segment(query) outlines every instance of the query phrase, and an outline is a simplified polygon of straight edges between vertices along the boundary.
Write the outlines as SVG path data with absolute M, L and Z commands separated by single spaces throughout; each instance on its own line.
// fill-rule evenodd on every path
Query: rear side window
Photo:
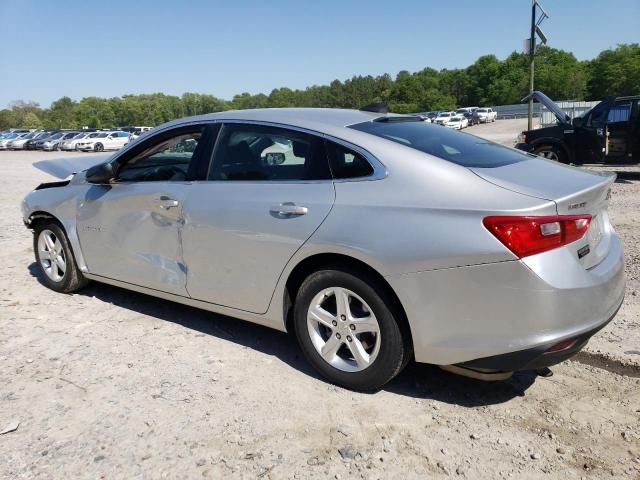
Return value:
M 629 121 L 631 109 L 631 101 L 627 101 L 623 103 L 617 103 L 609 110 L 607 122 L 610 123 L 626 122 Z
M 363 156 L 356 152 L 341 145 L 328 141 L 326 141 L 326 147 L 332 174 L 334 179 L 341 179 L 356 178 L 370 176 L 374 170 L 367 160 Z
M 331 175 L 321 139 L 312 135 L 284 128 L 247 124 L 225 124 L 218 139 L 211 169 L 208 176 L 209 180 L 244 181 L 322 180 L 330 179 Z
M 432 124 L 411 119 L 389 121 L 374 121 L 351 125 L 350 128 L 374 135 L 420 151 L 465 167 L 474 168 L 494 168 L 527 160 L 531 158 L 525 154 L 475 136 L 458 132 Z

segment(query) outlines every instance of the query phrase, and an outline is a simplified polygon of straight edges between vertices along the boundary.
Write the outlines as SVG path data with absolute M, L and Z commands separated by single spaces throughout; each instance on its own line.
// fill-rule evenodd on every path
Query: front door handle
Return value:
M 164 195 L 163 195 L 154 201 L 155 205 L 156 205 L 161 208 L 166 210 L 179 206 L 179 202 L 176 200 L 171 198 L 171 197 Z
M 277 206 L 271 207 L 270 212 L 279 216 L 284 217 L 302 216 L 308 213 L 308 208 L 303 206 L 298 206 L 291 202 L 286 202 Z

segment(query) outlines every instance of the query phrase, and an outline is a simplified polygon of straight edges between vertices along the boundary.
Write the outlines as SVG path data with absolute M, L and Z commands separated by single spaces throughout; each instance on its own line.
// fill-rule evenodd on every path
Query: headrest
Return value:
M 293 149 L 293 153 L 296 157 L 301 158 L 306 158 L 309 151 L 310 144 L 306 142 L 302 141 L 294 141 L 296 140 L 292 141 Z

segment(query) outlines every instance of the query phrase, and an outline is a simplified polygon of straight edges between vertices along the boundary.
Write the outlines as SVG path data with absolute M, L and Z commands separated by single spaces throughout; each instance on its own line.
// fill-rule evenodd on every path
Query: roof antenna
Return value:
M 371 103 L 359 109 L 361 111 L 362 111 L 387 114 L 389 110 L 388 109 L 388 105 L 384 103 Z

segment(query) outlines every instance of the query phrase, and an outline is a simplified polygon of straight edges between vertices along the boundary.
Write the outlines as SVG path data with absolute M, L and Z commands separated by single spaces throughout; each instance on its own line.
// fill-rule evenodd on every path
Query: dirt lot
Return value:
M 6 208 L 0 220 L 0 324 L 0 430 L 14 430 L 0 436 L 0 478 L 219 478 L 223 475 L 240 478 L 425 478 L 452 476 L 471 478 L 640 478 L 640 328 L 638 324 L 640 279 L 640 173 L 630 168 L 614 187 L 611 216 L 627 247 L 628 296 L 618 318 L 591 342 L 586 353 L 553 369 L 556 374 L 548 379 L 521 372 L 506 382 L 489 384 L 456 377 L 431 366 L 411 365 L 383 391 L 371 395 L 353 393 L 327 384 L 310 371 L 294 341 L 282 333 L 97 283 L 76 295 L 59 295 L 42 286 L 35 275 L 30 233 L 21 224 L 19 201 L 32 187 L 50 177 L 30 167 L 33 160 L 60 157 L 60 153 L 0 152 L 0 201 Z M 514 127 L 500 122 L 467 131 L 515 138 Z

